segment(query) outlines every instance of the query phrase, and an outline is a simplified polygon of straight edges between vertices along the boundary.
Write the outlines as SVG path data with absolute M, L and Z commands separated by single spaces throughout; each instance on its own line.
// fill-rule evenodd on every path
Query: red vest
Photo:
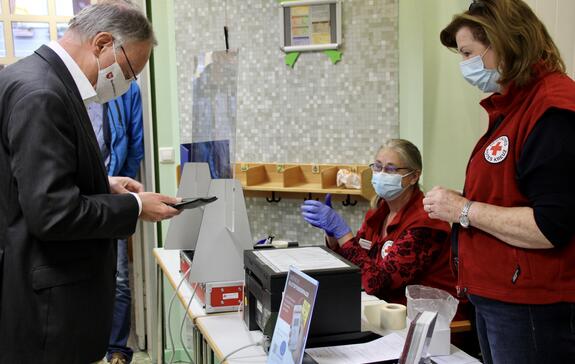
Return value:
M 521 155 L 523 145 L 537 122 L 546 110 L 553 107 L 575 111 L 575 83 L 568 76 L 557 73 L 545 73 L 536 67 L 538 74 L 536 81 L 526 87 L 520 88 L 511 85 L 505 95 L 493 95 L 483 100 L 481 104 L 489 114 L 489 131 L 500 115 L 505 117 L 500 126 L 493 132 L 488 131 L 478 142 L 473 151 L 468 164 L 465 185 L 465 196 L 471 200 L 506 207 L 530 206 L 528 199 L 520 192 L 516 177 L 517 163 Z M 514 247 L 481 230 L 471 227 L 467 229 L 459 228 L 459 267 L 458 288 L 468 293 L 506 302 L 529 304 L 544 304 L 564 301 L 575 302 L 575 237 L 564 247 L 548 249 L 526 249 Z

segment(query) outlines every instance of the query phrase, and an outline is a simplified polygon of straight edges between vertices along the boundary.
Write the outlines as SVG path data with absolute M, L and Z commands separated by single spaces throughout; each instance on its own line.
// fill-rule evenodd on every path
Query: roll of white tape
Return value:
M 363 303 L 363 311 L 366 321 L 372 326 L 379 327 L 380 323 L 380 315 L 381 307 L 387 304 L 385 301 L 379 300 L 375 300 L 377 301 L 372 301 Z
M 406 312 L 406 306 L 399 304 L 386 304 L 381 307 L 380 312 L 380 325 L 382 329 L 399 330 L 405 328 Z

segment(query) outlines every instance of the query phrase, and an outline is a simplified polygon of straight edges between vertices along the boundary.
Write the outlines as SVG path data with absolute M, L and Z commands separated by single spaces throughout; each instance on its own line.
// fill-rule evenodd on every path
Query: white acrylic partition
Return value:
M 206 163 L 186 163 L 180 185 L 181 190 L 191 183 L 200 183 L 200 191 L 205 191 L 203 184 L 207 175 L 208 186 L 207 192 L 197 196 L 217 196 L 218 200 L 203 207 L 186 211 L 172 220 L 168 231 L 166 243 L 166 249 L 195 249 L 190 275 L 190 279 L 195 282 L 239 281 L 244 279 L 243 255 L 244 250 L 252 249 L 253 243 L 245 205 L 242 186 L 238 180 L 230 179 L 210 179 L 209 170 Z M 200 217 L 193 221 L 189 220 L 193 215 L 184 215 L 187 211 L 204 210 Z M 177 239 L 175 243 L 170 241 L 171 236 Z M 174 224 L 179 219 L 181 223 Z M 184 175 L 191 176 L 184 179 Z M 171 233 L 172 228 L 177 230 Z M 188 243 L 182 246 L 182 242 Z M 192 170 L 189 174 L 185 172 Z
M 195 282 L 232 281 L 239 281 L 244 279 L 244 271 L 243 258 L 244 250 L 251 249 L 253 244 L 245 206 L 242 187 L 239 181 L 227 179 L 212 180 L 210 188 L 210 195 L 217 195 L 219 200 L 206 206 L 190 274 L 190 279 Z
M 181 214 L 170 221 L 167 233 L 165 247 L 167 249 L 180 249 L 195 250 L 201 224 L 203 218 L 204 208 L 196 208 L 194 209 L 184 210 Z M 209 191 L 211 180 L 208 163 L 185 163 L 178 190 L 177 197 L 188 198 L 209 196 Z

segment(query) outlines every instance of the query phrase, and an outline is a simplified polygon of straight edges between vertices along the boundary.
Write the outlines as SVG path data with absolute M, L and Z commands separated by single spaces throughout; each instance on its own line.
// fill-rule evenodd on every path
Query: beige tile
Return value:
M 138 352 L 133 354 L 132 364 L 151 364 L 152 362 L 150 358 L 146 352 Z

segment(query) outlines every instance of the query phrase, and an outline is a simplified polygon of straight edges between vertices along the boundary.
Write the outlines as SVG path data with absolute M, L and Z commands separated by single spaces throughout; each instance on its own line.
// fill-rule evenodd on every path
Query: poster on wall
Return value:
M 280 13 L 282 48 L 285 52 L 306 51 L 338 49 L 341 43 L 341 4 L 339 0 L 303 0 L 301 1 L 289 1 L 281 3 Z
M 292 45 L 330 44 L 331 42 L 330 7 L 328 3 L 322 5 L 298 6 L 291 8 L 291 27 Z
M 268 357 L 267 364 L 300 364 L 303 358 L 305 346 L 310 325 L 319 282 L 308 275 L 291 266 L 287 278 L 280 307 L 277 321 L 275 327 Z

